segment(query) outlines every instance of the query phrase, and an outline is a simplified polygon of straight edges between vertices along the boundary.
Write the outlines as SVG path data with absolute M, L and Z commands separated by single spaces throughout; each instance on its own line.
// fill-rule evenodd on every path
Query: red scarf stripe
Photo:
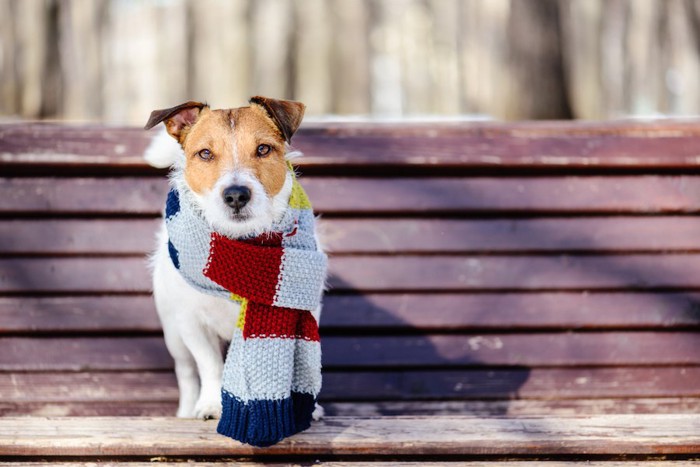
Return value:
M 217 233 L 212 233 L 210 249 L 209 262 L 203 272 L 205 276 L 226 289 L 246 298 L 251 301 L 269 305 L 273 305 L 282 261 L 283 249 L 281 245 L 281 234 L 273 234 L 255 239 L 249 242 L 230 239 Z M 254 274 L 249 273 L 254 270 Z
M 245 313 L 245 322 L 243 332 L 244 339 L 253 338 L 279 338 L 302 339 L 316 342 L 320 341 L 318 326 L 310 311 L 264 305 L 249 301 Z

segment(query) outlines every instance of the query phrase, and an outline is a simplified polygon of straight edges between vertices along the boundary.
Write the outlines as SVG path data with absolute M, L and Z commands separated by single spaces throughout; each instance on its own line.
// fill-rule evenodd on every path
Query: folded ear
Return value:
M 273 99 L 260 96 L 253 96 L 248 102 L 262 106 L 273 120 L 281 132 L 285 140 L 289 143 L 293 135 L 300 125 L 304 115 L 305 107 L 303 103 L 295 101 Z
M 186 128 L 192 125 L 197 119 L 202 109 L 208 106 L 198 102 L 190 101 L 168 109 L 154 110 L 144 128 L 147 130 L 164 121 L 165 123 L 167 132 L 177 140 L 181 141 L 182 132 Z

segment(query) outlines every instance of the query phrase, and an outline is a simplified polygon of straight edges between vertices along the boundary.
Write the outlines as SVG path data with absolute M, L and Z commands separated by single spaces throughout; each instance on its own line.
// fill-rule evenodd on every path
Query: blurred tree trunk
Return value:
M 564 75 L 559 18 L 559 7 L 558 0 L 512 0 L 508 24 L 509 62 L 510 84 L 506 98 L 506 106 L 505 119 L 554 119 L 571 118 L 571 111 L 568 104 Z
M 567 84 L 574 115 L 579 118 L 595 119 L 639 115 L 650 116 L 658 114 L 681 115 L 698 114 L 700 110 L 700 65 L 698 45 L 698 2 L 681 0 L 561 0 L 561 16 Z

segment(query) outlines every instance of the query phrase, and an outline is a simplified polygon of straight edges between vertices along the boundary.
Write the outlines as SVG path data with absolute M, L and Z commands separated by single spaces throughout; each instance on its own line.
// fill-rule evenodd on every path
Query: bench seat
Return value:
M 215 433 L 216 421 L 187 420 L 157 417 L 7 418 L 0 419 L 0 451 L 4 455 L 18 458 L 127 457 L 144 459 L 163 457 L 168 459 L 246 457 L 273 458 L 299 456 L 348 460 L 365 457 L 414 460 L 421 456 L 503 457 L 596 456 L 622 456 L 695 454 L 700 438 L 700 424 L 697 416 L 686 414 L 648 415 L 598 415 L 586 417 L 553 417 L 483 418 L 454 415 L 426 416 L 330 417 L 313 425 L 309 430 L 269 448 L 262 449 L 236 443 Z

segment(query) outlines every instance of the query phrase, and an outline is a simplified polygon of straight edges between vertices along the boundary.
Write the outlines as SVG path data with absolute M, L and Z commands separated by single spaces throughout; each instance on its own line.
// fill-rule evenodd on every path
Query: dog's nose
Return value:
M 236 185 L 232 185 L 223 190 L 222 196 L 226 204 L 237 211 L 243 208 L 251 199 L 251 193 L 250 189 L 244 186 Z

